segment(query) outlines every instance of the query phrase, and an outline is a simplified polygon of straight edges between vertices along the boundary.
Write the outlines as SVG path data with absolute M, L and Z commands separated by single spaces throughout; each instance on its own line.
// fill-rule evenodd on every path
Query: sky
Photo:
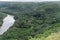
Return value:
M 60 1 L 60 0 L 0 0 L 1 1 L 13 1 L 24 2 L 38 2 L 49 1 Z

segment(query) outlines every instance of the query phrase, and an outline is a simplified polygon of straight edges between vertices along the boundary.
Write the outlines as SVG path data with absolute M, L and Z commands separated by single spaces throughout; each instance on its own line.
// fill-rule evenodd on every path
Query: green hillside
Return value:
M 38 2 L 38 3 L 33 3 L 33 2 L 29 3 L 28 2 L 26 3 L 21 2 L 19 3 L 19 2 L 2 2 L 0 3 L 0 15 L 1 17 L 0 17 L 0 20 L 1 20 L 0 25 L 2 24 L 2 19 L 6 16 L 6 14 L 9 14 L 15 16 L 15 20 L 16 20 L 15 24 L 6 32 L 3 35 L 0 36 L 0 40 L 49 40 L 50 39 L 50 40 L 54 40 L 54 39 L 52 39 L 53 38 L 51 34 L 54 34 L 53 36 L 55 36 L 54 38 L 56 38 L 56 40 L 59 40 L 59 38 L 60 36 L 59 35 L 60 35 L 59 31 L 60 32 L 60 2 L 41 2 L 41 3 Z M 57 34 L 58 34 L 58 35 Z M 56 37 L 57 36 L 57 37 Z M 50 37 L 50 38 L 49 37 Z

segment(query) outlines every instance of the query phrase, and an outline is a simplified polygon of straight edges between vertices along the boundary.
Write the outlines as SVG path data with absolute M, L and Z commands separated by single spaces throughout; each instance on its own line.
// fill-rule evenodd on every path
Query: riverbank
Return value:
M 8 16 L 3 19 L 3 23 L 0 29 L 0 35 L 4 34 L 14 23 L 15 21 L 14 17 L 15 16 L 7 15 Z

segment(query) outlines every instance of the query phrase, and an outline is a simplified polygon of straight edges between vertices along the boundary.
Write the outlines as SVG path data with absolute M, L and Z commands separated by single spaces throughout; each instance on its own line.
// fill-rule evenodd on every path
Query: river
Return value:
M 15 22 L 14 16 L 10 15 L 8 15 L 3 19 L 3 23 L 0 29 L 0 35 L 2 35 L 11 27 L 12 27 Z

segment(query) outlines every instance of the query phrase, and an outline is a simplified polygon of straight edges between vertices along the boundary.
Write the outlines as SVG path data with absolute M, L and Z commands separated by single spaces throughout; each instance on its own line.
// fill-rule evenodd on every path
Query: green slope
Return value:
M 34 39 L 38 40 L 41 39 L 42 40 L 46 40 L 44 39 L 48 40 L 46 38 L 52 33 L 56 33 L 60 31 L 60 2 L 50 2 L 36 3 L 31 2 L 33 3 L 15 3 L 9 2 L 11 3 L 6 2 L 8 3 L 2 3 L 4 4 L 0 5 L 0 10 L 1 8 L 0 12 L 1 12 L 6 13 L 3 15 L 8 14 L 16 16 L 15 17 L 16 22 L 15 23 L 13 26 L 13 27 L 10 28 L 6 33 L 1 36 L 0 35 L 0 40 L 36 40 Z M 3 13 L 1 13 L 1 14 L 2 14 Z M 38 39 L 36 39 L 36 38 L 37 38 Z
M 2 25 L 3 21 L 3 20 L 7 15 L 4 13 L 0 12 L 0 27 Z

